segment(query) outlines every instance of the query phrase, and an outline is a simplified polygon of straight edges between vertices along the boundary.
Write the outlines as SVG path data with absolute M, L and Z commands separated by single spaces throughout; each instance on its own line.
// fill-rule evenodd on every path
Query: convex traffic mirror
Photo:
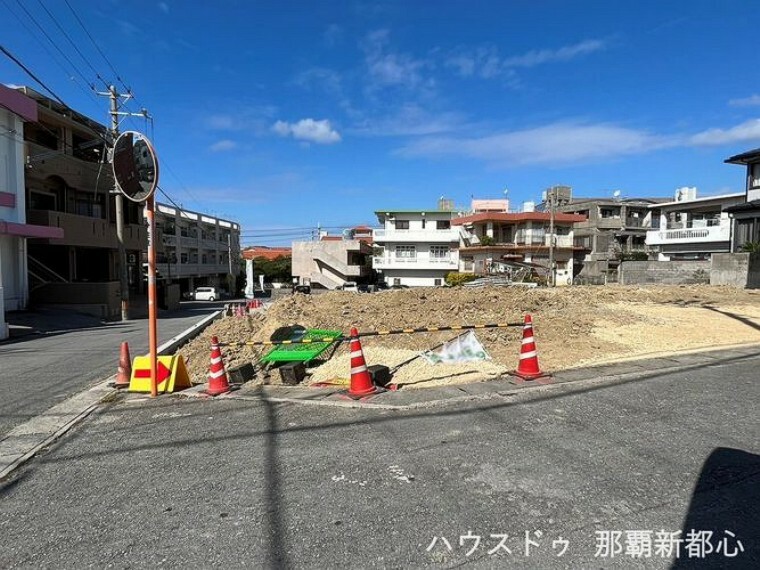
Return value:
M 121 134 L 115 142 L 112 163 L 113 171 L 116 182 L 122 193 L 129 199 L 136 202 L 142 202 L 148 199 L 155 191 L 158 181 L 158 162 L 156 154 L 149 140 L 143 134 L 133 131 L 128 131 Z

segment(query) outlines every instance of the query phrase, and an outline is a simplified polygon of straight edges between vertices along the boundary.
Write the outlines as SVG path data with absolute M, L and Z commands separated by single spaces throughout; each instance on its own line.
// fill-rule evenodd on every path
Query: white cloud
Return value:
M 445 157 L 450 156 L 462 156 L 481 160 L 500 166 L 509 166 L 531 164 L 551 164 L 584 162 L 592 159 L 639 153 L 672 145 L 668 139 L 642 131 L 609 124 L 586 124 L 574 122 L 560 122 L 534 128 L 473 138 L 431 137 L 414 142 L 397 151 L 403 156 Z
M 329 47 L 333 47 L 337 45 L 342 40 L 343 34 L 343 29 L 338 25 L 333 23 L 329 25 L 323 34 L 323 39 L 325 44 Z
M 734 106 L 756 106 L 760 105 L 760 95 L 754 94 L 745 98 L 733 99 L 729 101 L 729 105 Z
M 455 113 L 440 112 L 433 113 L 415 103 L 408 103 L 403 105 L 392 115 L 375 119 L 365 119 L 354 126 L 350 132 L 363 136 L 423 136 L 451 132 L 463 127 L 463 117 Z
M 208 149 L 213 152 L 223 152 L 232 150 L 237 147 L 237 143 L 231 140 L 227 139 L 223 139 L 213 144 Z
M 760 119 L 753 119 L 727 129 L 714 128 L 706 130 L 689 137 L 688 142 L 693 145 L 700 146 L 707 146 L 720 145 L 732 143 L 760 140 Z
M 163 13 L 168 14 L 169 12 L 169 7 L 167 3 L 163 2 L 159 2 L 158 5 L 159 8 Z
M 271 127 L 272 131 L 282 136 L 291 136 L 298 140 L 320 144 L 331 144 L 341 141 L 341 135 L 331 127 L 329 120 L 316 120 L 308 118 L 300 120 L 296 123 L 290 123 L 279 120 Z
M 475 76 L 486 79 L 502 76 L 511 77 L 515 75 L 514 68 L 528 68 L 542 64 L 566 61 L 604 49 L 607 44 L 602 40 L 584 40 L 584 41 L 554 49 L 531 50 L 523 54 L 509 57 L 502 57 L 496 48 L 489 46 L 485 46 L 472 50 L 461 51 L 450 56 L 445 62 L 446 66 L 454 68 L 461 77 L 470 77 Z
M 503 65 L 506 67 L 531 67 L 545 63 L 566 61 L 604 49 L 606 43 L 601 40 L 586 40 L 581 42 L 554 50 L 549 49 L 533 50 L 521 55 L 510 57 L 504 60 Z
M 315 67 L 304 71 L 298 74 L 294 80 L 295 84 L 304 88 L 310 88 L 314 87 L 334 95 L 340 95 L 342 92 L 342 80 L 339 73 L 331 69 Z
M 365 62 L 369 73 L 370 89 L 394 86 L 413 88 L 432 85 L 432 79 L 424 78 L 422 72 L 430 63 L 426 61 L 414 58 L 407 54 L 392 52 L 388 51 L 389 35 L 388 30 L 379 30 L 369 34 L 363 43 L 363 47 L 365 54 Z
M 741 142 L 760 141 L 760 119 L 753 119 L 729 128 L 712 128 L 693 134 L 659 134 L 640 129 L 634 129 L 608 123 L 559 122 L 527 129 L 476 137 L 430 136 L 412 142 L 396 151 L 400 156 L 439 158 L 452 156 L 481 160 L 496 166 L 510 166 L 532 164 L 572 164 L 636 154 L 642 154 L 656 150 L 681 147 L 716 146 Z

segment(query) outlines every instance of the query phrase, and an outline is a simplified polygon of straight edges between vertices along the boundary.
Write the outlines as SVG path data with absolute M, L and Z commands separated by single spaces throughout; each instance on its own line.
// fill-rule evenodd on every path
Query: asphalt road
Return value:
M 32 323 L 39 332 L 0 344 L 0 437 L 16 426 L 41 413 L 63 400 L 116 373 L 118 366 L 121 342 L 128 341 L 132 357 L 149 352 L 148 319 L 140 319 L 105 324 L 94 318 L 61 311 L 47 311 L 37 314 L 9 315 L 10 322 L 23 316 L 25 323 Z M 161 311 L 158 326 L 159 345 L 183 331 L 221 307 L 223 303 L 186 302 L 177 311 Z
M 558 386 L 522 401 L 506 397 L 446 407 L 401 411 L 322 407 L 263 401 L 218 400 L 202 401 L 167 397 L 108 406 L 21 469 L 0 490 L 0 568 L 156 567 L 225 568 L 399 568 L 472 566 L 479 568 L 760 568 L 760 443 L 758 357 L 746 357 L 724 364 L 615 384 Z M 657 532 L 663 531 L 668 540 L 682 538 L 680 559 L 658 549 Z M 701 540 L 715 551 L 701 565 L 695 557 Z

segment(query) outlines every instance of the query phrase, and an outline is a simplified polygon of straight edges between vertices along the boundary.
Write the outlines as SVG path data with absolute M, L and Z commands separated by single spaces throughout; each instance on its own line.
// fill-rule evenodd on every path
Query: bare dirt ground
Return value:
M 186 359 L 193 383 L 205 383 L 210 354 L 210 336 L 217 335 L 222 342 L 265 341 L 280 326 L 299 324 L 309 328 L 342 330 L 346 336 L 353 325 L 361 332 L 413 327 L 522 322 L 525 314 L 532 314 L 541 369 L 548 372 L 642 357 L 760 342 L 760 291 L 706 286 L 576 286 L 565 288 L 417 288 L 369 294 L 333 292 L 317 295 L 295 295 L 277 300 L 267 310 L 257 310 L 247 317 L 227 317 L 214 323 L 180 351 Z M 480 381 L 495 377 L 517 367 L 520 348 L 521 327 L 476 330 L 476 335 L 491 357 L 490 361 L 457 365 L 430 365 L 420 358 L 398 370 L 393 381 L 412 387 L 426 387 L 459 382 Z M 384 364 L 391 367 L 455 336 L 455 331 L 362 338 L 367 364 Z M 310 370 L 310 381 L 347 382 L 349 373 L 348 345 L 344 342 L 330 360 Z M 227 369 L 246 362 L 255 362 L 272 347 L 227 347 L 222 349 Z M 279 375 L 273 374 L 270 381 L 279 382 Z

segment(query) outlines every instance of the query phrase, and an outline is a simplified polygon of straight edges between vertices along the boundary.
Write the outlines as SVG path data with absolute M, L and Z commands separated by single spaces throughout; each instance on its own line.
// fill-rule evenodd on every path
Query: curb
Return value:
M 71 397 L 0 436 L 0 482 L 2 482 L 18 468 L 32 458 L 42 449 L 54 442 L 74 427 L 108 399 L 121 392 L 117 389 L 112 387 L 117 375 L 115 374 L 92 387 Z M 222 314 L 221 310 L 205 317 L 200 321 L 174 337 L 157 348 L 157 354 L 170 353 L 183 343 L 197 335 L 207 326 Z

